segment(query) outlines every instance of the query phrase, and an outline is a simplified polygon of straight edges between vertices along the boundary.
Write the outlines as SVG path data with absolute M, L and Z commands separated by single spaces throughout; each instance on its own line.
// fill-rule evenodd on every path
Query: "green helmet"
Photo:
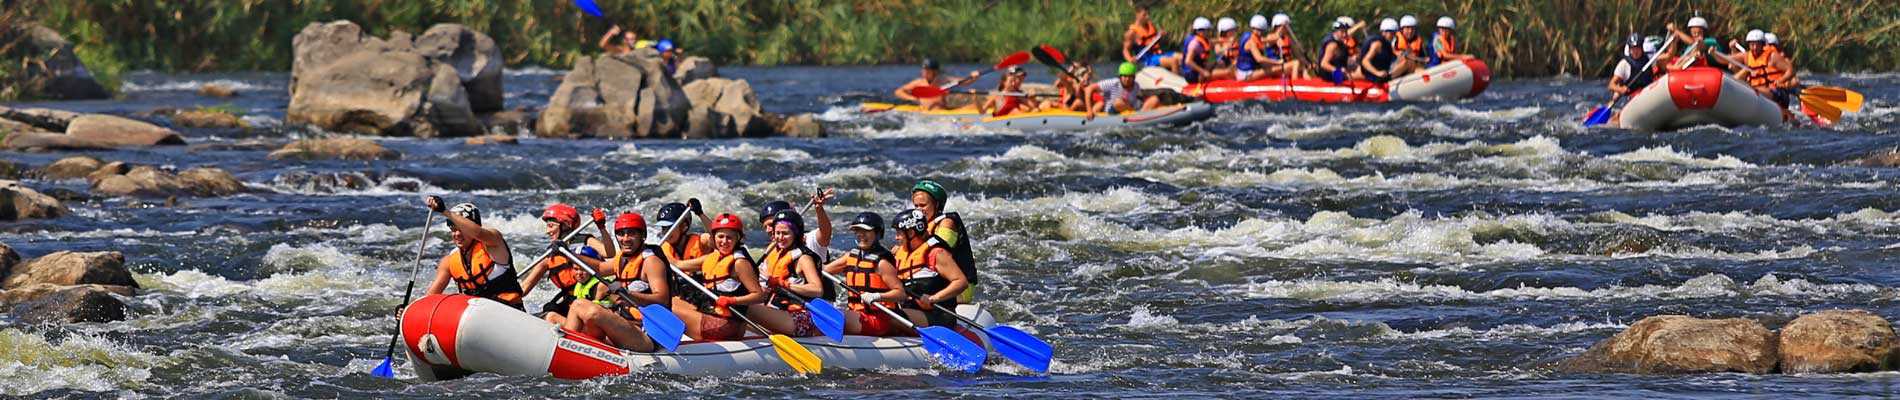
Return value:
M 926 179 L 920 181 L 913 186 L 912 192 L 924 192 L 934 200 L 940 209 L 947 200 L 947 190 L 940 184 L 931 180 Z
M 1128 62 L 1124 62 L 1118 67 L 1118 76 L 1132 76 L 1136 75 L 1139 69 L 1135 64 Z

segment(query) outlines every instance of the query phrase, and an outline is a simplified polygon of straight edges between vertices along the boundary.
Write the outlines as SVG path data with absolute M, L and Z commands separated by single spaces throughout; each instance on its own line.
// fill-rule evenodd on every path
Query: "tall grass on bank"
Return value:
M 1113 0 L 597 0 L 611 19 L 598 21 L 561 0 L 203 0 L 181 1 L 119 0 L 2 0 L 11 19 L 39 21 L 67 35 L 96 74 L 113 76 L 127 68 L 173 71 L 286 70 L 291 60 L 291 38 L 306 24 L 347 18 L 382 36 L 393 30 L 419 32 L 436 23 L 462 23 L 496 38 L 510 64 L 567 67 L 578 57 L 596 52 L 592 44 L 614 22 L 631 27 L 645 38 L 671 37 L 688 51 L 730 64 L 854 64 L 912 62 L 928 56 L 951 61 L 983 61 L 1039 43 L 1050 43 L 1078 56 L 1103 62 L 1119 56 L 1117 46 L 1132 9 L 1126 1 Z M 1710 20 L 1717 35 L 1729 39 L 1755 27 L 1778 33 L 1803 69 L 1825 72 L 1893 69 L 1900 60 L 1900 1 L 1756 0 L 1697 1 L 1689 0 L 1567 1 L 1501 0 L 1374 1 L 1370 0 L 1283 1 L 1176 0 L 1155 7 L 1156 18 L 1175 44 L 1193 16 L 1230 16 L 1244 24 L 1250 15 L 1285 12 L 1294 17 L 1296 31 L 1315 44 L 1331 19 L 1342 14 L 1369 21 L 1413 13 L 1426 28 L 1441 14 L 1457 18 L 1464 48 L 1486 60 L 1500 76 L 1603 75 L 1613 63 L 1621 39 L 1633 32 L 1659 35 L 1665 22 L 1680 22 L 1697 12 Z

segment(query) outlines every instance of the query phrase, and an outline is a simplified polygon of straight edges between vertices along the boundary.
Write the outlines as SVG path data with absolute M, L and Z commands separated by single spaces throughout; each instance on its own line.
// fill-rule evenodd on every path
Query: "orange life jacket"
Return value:
M 861 249 L 853 249 L 843 255 L 844 269 L 843 281 L 846 286 L 858 292 L 867 293 L 882 293 L 894 288 L 888 283 L 884 282 L 877 272 L 877 265 L 880 261 L 891 260 L 892 256 L 889 251 L 880 246 L 869 251 Z M 854 310 L 863 311 L 866 307 L 858 297 L 847 298 L 847 306 Z
M 1452 53 L 1456 53 L 1457 47 L 1457 41 L 1454 37 L 1447 35 L 1434 35 L 1440 42 L 1436 49 L 1439 54 Z
M 1415 37 L 1411 39 L 1406 38 L 1402 34 L 1397 37 L 1394 47 L 1395 51 L 1415 57 L 1419 57 L 1422 50 L 1424 41 L 1420 38 Z
M 1133 52 L 1140 51 L 1140 49 L 1152 42 L 1159 33 L 1151 21 L 1145 25 L 1131 23 L 1127 30 L 1136 34 L 1136 42 L 1132 44 L 1133 47 L 1128 51 Z M 1151 49 L 1151 53 L 1155 52 Z
M 481 297 L 489 298 L 518 308 L 522 307 L 522 291 L 511 266 L 498 269 L 495 262 L 488 254 L 485 245 L 478 243 L 468 253 L 465 261 L 459 250 L 445 256 L 442 261 L 449 266 L 449 272 L 461 293 Z
M 764 274 L 769 277 L 784 277 L 788 285 L 805 283 L 804 275 L 797 273 L 797 261 L 808 254 L 801 249 L 781 250 L 775 246 L 768 250 L 763 260 Z M 785 298 L 776 290 L 772 290 L 769 303 L 781 309 L 789 311 L 803 311 L 803 306 L 792 299 Z
M 736 249 L 733 255 L 722 254 L 716 251 L 706 254 L 701 257 L 703 261 L 695 279 L 701 284 L 718 296 L 739 297 L 750 293 L 745 286 L 738 281 L 736 271 L 737 261 L 745 258 L 738 255 L 744 249 Z M 720 310 L 714 306 L 714 299 L 703 299 L 700 305 L 702 312 L 727 317 L 731 316 L 729 310 Z
M 707 251 L 702 239 L 702 235 L 692 234 L 686 234 L 686 243 L 684 251 L 676 249 L 671 241 L 661 244 L 662 253 L 667 257 L 667 261 L 674 262 L 699 258 L 706 255 Z

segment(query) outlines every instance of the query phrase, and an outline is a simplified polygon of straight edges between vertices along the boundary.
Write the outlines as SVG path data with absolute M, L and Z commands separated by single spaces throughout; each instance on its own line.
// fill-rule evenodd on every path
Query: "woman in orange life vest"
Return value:
M 688 336 L 700 341 L 736 340 L 740 338 L 745 330 L 742 324 L 731 320 L 734 313 L 747 313 L 752 306 L 765 303 L 768 293 L 762 286 L 758 269 L 741 243 L 743 239 L 743 222 L 734 214 L 722 214 L 712 220 L 709 228 L 712 232 L 713 251 L 700 257 L 679 262 L 676 266 L 699 284 L 711 291 L 716 297 L 708 297 L 698 289 L 682 288 L 672 303 L 673 312 L 685 323 Z
M 1777 89 L 1787 90 L 1791 93 L 1798 92 L 1799 81 L 1797 71 L 1792 63 L 1793 59 L 1791 54 L 1786 51 L 1780 45 L 1776 34 L 1769 32 L 1764 34 L 1764 45 L 1767 51 L 1772 53 L 1772 58 L 1780 59 L 1782 64 L 1787 67 L 1781 71 L 1781 76 L 1772 86 Z
M 931 239 L 927 232 L 928 224 L 924 211 L 912 209 L 898 213 L 892 226 L 896 232 L 898 245 L 893 254 L 897 271 L 897 277 L 905 291 L 915 298 L 902 304 L 906 317 L 920 326 L 955 326 L 957 320 L 951 313 L 959 302 L 960 293 L 970 286 L 970 282 L 950 251 L 940 242 Z
M 948 190 L 935 181 L 926 179 L 920 181 L 913 186 L 909 197 L 914 208 L 923 214 L 926 230 L 923 238 L 939 244 L 951 253 L 968 283 L 957 298 L 961 303 L 973 302 L 980 281 L 976 275 L 973 253 L 967 228 L 959 214 L 946 212 L 944 208 L 948 199 Z
M 439 261 L 434 278 L 426 290 L 425 294 L 442 294 L 451 283 L 456 285 L 460 293 L 489 299 L 522 310 L 524 293 L 517 279 L 511 252 L 506 241 L 497 229 L 482 227 L 479 209 L 471 203 L 463 203 L 445 209 L 440 197 L 430 196 L 425 199 L 425 205 L 429 210 L 444 215 L 449 227 L 451 241 L 457 248 Z
M 1435 66 L 1446 61 L 1471 59 L 1469 55 L 1458 52 L 1457 40 L 1455 34 L 1455 22 L 1451 17 L 1441 16 L 1437 21 L 1437 31 L 1431 42 L 1431 51 L 1429 55 L 1428 66 Z
M 843 283 L 860 295 L 847 298 L 847 305 L 845 330 L 847 334 L 870 336 L 890 336 L 899 334 L 898 330 L 902 325 L 891 320 L 892 316 L 867 304 L 879 302 L 894 310 L 909 298 L 902 289 L 892 253 L 880 243 L 884 230 L 883 219 L 877 213 L 865 212 L 857 215 L 849 227 L 855 234 L 858 246 L 823 267 L 827 272 L 839 276 Z
M 775 214 L 766 229 L 770 236 L 770 245 L 760 264 L 766 283 L 763 288 L 768 299 L 763 307 L 747 307 L 746 315 L 767 329 L 778 333 L 796 337 L 816 336 L 820 333 L 803 303 L 815 298 L 833 298 L 833 287 L 822 278 L 816 256 L 803 242 L 805 228 L 802 218 L 796 211 L 784 210 Z
M 1295 52 L 1299 45 L 1295 34 L 1290 27 L 1291 18 L 1282 12 L 1273 16 L 1271 23 L 1271 32 L 1266 35 L 1266 45 L 1261 55 L 1267 71 L 1266 76 L 1278 78 L 1293 79 L 1305 79 L 1310 77 L 1304 57 Z
M 524 295 L 531 292 L 539 283 L 544 276 L 559 291 L 552 300 L 542 306 L 541 317 L 554 324 L 561 324 L 576 298 L 572 291 L 579 285 L 593 277 L 575 263 L 587 263 L 588 267 L 598 270 L 601 256 L 607 247 L 601 239 L 588 234 L 577 234 L 572 238 L 563 240 L 569 233 L 581 228 L 577 209 L 567 204 L 557 203 L 547 207 L 542 215 L 546 228 L 546 233 L 552 242 L 550 248 L 558 246 L 567 248 L 569 252 L 579 257 L 579 260 L 570 260 L 560 253 L 553 254 L 531 267 L 522 283 Z M 597 228 L 605 232 L 604 221 L 596 220 Z
M 711 233 L 695 234 L 691 233 L 691 218 L 688 214 L 694 205 L 698 205 L 697 199 L 689 199 L 688 203 L 669 203 L 662 206 L 656 214 L 656 219 L 653 223 L 655 229 L 650 234 L 655 236 L 667 235 L 663 237 L 656 237 L 661 244 L 659 250 L 669 263 L 677 264 L 683 261 L 699 258 L 712 250 Z M 677 229 L 673 228 L 676 223 L 680 225 Z
M 671 305 L 671 294 L 667 267 L 657 249 L 644 247 L 646 223 L 638 213 L 623 213 L 616 218 L 614 224 L 614 238 L 621 251 L 601 264 L 598 272 L 612 279 L 587 280 L 575 292 L 583 301 L 574 302 L 565 321 L 561 324 L 563 328 L 598 338 L 605 337 L 609 343 L 621 348 L 642 352 L 655 351 L 655 345 L 637 324 L 641 317 L 638 307 L 651 304 Z
M 1025 70 L 1019 66 L 1010 66 L 1002 78 L 996 91 L 990 94 L 978 108 L 980 114 L 995 116 L 999 117 L 1018 112 L 1035 112 L 1038 105 L 1036 102 L 1028 100 L 1027 96 L 1022 92 L 1021 86 L 1027 74 Z
M 1241 44 L 1238 35 L 1238 26 L 1236 20 L 1228 17 L 1222 17 L 1217 21 L 1213 58 L 1210 63 L 1212 70 L 1207 76 L 1205 80 L 1232 80 L 1236 78 L 1237 70 L 1237 62 L 1241 56 Z
M 1399 57 L 1392 66 L 1391 76 L 1398 77 L 1404 77 L 1415 71 L 1422 69 L 1422 66 L 1428 62 L 1423 53 L 1425 40 L 1418 35 L 1416 17 L 1411 15 L 1403 15 L 1399 21 L 1399 31 L 1393 43 L 1393 48 Z

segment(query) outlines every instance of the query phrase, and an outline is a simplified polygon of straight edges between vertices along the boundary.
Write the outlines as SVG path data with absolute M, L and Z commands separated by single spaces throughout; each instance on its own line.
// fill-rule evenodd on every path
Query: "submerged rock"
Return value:
M 474 137 L 466 139 L 464 143 L 468 145 L 479 145 L 514 144 L 518 144 L 518 137 L 507 135 L 486 135 L 484 136 Z
M 1800 316 L 1781 329 L 1778 339 L 1779 358 L 1781 370 L 1786 373 L 1816 373 L 1869 372 L 1893 369 L 1900 360 L 1900 351 L 1896 351 L 1896 335 L 1891 323 L 1884 318 L 1863 310 L 1830 310 Z
M 125 304 L 113 295 L 130 296 L 136 292 L 132 287 L 94 284 L 67 286 L 48 284 L 37 284 L 24 287 L 10 289 L 0 293 L 0 305 L 5 305 L 20 322 L 28 324 L 44 324 L 121 321 L 125 319 Z
M 196 128 L 249 128 L 248 124 L 236 115 L 223 111 L 208 109 L 195 109 L 191 110 L 180 110 L 170 114 L 170 118 L 173 124 L 177 126 Z
M 204 84 L 198 89 L 197 93 L 202 96 L 220 98 L 227 98 L 236 96 L 236 90 L 228 86 L 219 84 Z
M 152 166 L 136 166 L 122 174 L 112 174 L 104 168 L 88 178 L 92 180 L 91 190 L 97 194 L 115 196 L 189 196 L 212 197 L 240 193 L 247 190 L 243 183 L 224 170 L 215 168 L 193 168 L 177 175 Z
M 1582 354 L 1559 363 L 1558 369 L 1571 372 L 1665 374 L 1730 372 L 1767 373 L 1775 371 L 1778 355 L 1774 335 L 1756 321 L 1738 318 L 1714 320 L 1678 315 L 1663 315 L 1644 318 L 1624 331 L 1598 343 Z
M 339 137 L 340 138 L 306 139 L 290 143 L 279 149 L 270 153 L 267 158 L 277 160 L 289 159 L 296 160 L 321 160 L 325 159 L 346 160 L 392 160 L 401 158 L 401 154 L 386 148 L 371 140 L 357 138 Z
M 73 179 L 83 178 L 99 170 L 104 164 L 101 160 L 88 156 L 75 156 L 60 159 L 41 169 L 41 176 L 46 179 L 54 180 Z
M 57 199 L 24 186 L 17 181 L 5 180 L 0 180 L 0 221 L 8 221 L 28 219 L 46 219 L 60 217 L 68 212 Z

